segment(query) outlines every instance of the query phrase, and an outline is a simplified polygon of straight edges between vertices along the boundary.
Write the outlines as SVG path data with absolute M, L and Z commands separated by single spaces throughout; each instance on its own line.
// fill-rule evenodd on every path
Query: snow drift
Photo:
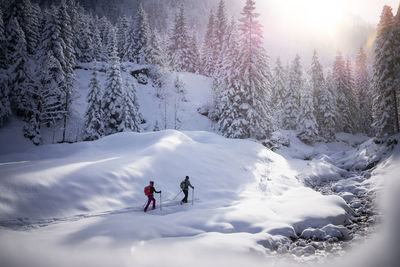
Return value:
M 196 251 L 208 251 L 219 243 L 216 253 L 233 255 L 237 253 L 246 258 L 250 248 L 257 255 L 266 255 L 265 247 L 276 242 L 287 242 L 289 237 L 300 236 L 305 229 L 345 224 L 351 216 L 351 211 L 342 198 L 335 196 L 324 196 L 303 185 L 296 177 L 301 170 L 298 165 L 274 153 L 257 143 L 243 140 L 232 140 L 207 132 L 182 132 L 168 130 L 154 133 L 122 133 L 106 137 L 94 142 L 40 146 L 24 153 L 11 154 L 0 157 L 1 184 L 0 215 L 1 225 L 8 227 L 0 230 L 2 253 L 1 258 L 8 266 L 27 265 L 54 266 L 53 254 L 59 256 L 65 265 L 84 266 L 90 265 L 109 266 L 107 253 L 120 255 L 112 265 L 126 266 L 135 263 L 141 266 L 155 266 L 163 262 L 163 266 L 176 266 L 180 263 L 194 263 Z M 162 192 L 165 206 L 161 209 L 144 214 L 141 209 L 145 200 L 143 189 L 150 179 L 155 181 L 155 187 Z M 173 198 L 179 191 L 179 183 L 186 174 L 190 176 L 195 189 L 195 204 L 180 206 Z M 148 256 L 148 250 L 155 247 L 163 251 L 157 258 L 150 258 L 146 264 L 139 259 Z M 170 255 L 177 255 L 184 243 L 189 257 L 175 261 Z M 25 226 L 35 231 L 23 232 L 9 230 L 15 225 Z M 23 260 L 16 256 L 22 251 L 28 252 Z M 80 252 L 71 257 L 71 250 Z M 13 249 L 17 244 L 19 251 Z

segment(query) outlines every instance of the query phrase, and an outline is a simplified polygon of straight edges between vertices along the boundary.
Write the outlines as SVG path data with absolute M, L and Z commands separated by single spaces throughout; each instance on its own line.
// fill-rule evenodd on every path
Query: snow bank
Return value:
M 344 225 L 351 216 L 351 211 L 340 197 L 322 195 L 305 186 L 296 177 L 305 169 L 299 160 L 287 159 L 254 142 L 242 140 L 230 140 L 208 132 L 182 132 L 168 130 L 154 133 L 125 133 L 109 136 L 97 141 L 72 144 L 48 145 L 33 148 L 27 152 L 0 156 L 0 224 L 9 227 L 13 225 L 26 226 L 29 232 L 12 231 L 5 228 L 0 228 L 1 261 L 10 266 L 23 265 L 17 255 L 23 252 L 26 260 L 38 266 L 54 266 L 54 260 L 49 260 L 50 255 L 54 255 L 67 266 L 110 266 L 110 258 L 114 259 L 113 265 L 124 266 L 160 266 L 175 266 L 195 263 L 199 255 L 204 255 L 203 265 L 212 261 L 222 263 L 230 256 L 232 266 L 240 266 L 238 259 L 252 257 L 265 259 L 268 255 L 265 243 L 275 244 L 288 242 L 289 238 L 298 236 L 307 228 L 321 228 L 327 225 Z M 143 213 L 142 208 L 145 201 L 143 190 L 150 180 L 154 180 L 156 189 L 162 190 L 164 209 Z M 180 206 L 174 198 L 179 191 L 179 183 L 188 174 L 195 188 L 195 205 Z M 184 250 L 188 258 L 176 258 Z M 152 251 L 162 252 L 153 257 Z M 146 263 L 141 259 L 150 259 Z

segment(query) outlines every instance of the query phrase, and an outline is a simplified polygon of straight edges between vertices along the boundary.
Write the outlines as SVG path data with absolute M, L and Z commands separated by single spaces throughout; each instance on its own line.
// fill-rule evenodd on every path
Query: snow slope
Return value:
M 307 228 L 320 228 L 330 224 L 343 226 L 349 219 L 353 212 L 339 196 L 324 196 L 303 185 L 302 181 L 295 177 L 308 166 L 298 160 L 289 160 L 254 142 L 243 140 L 230 140 L 211 133 L 198 131 L 184 132 L 168 130 L 154 133 L 125 133 L 109 136 L 94 142 L 39 146 L 26 152 L 0 156 L 0 226 L 0 266 L 7 266 L 196 266 L 211 265 L 238 266 L 259 264 L 269 257 L 266 248 L 289 242 L 289 237 L 298 236 Z M 164 209 L 142 213 L 142 206 L 145 201 L 143 189 L 150 179 L 154 180 L 156 188 L 162 191 Z M 179 181 L 188 174 L 195 188 L 195 204 L 181 206 L 173 198 L 179 191 Z
M 212 123 L 207 117 L 199 114 L 198 109 L 205 106 L 209 106 L 212 100 L 212 79 L 208 78 L 204 76 L 191 73 L 185 73 L 167 72 L 163 80 L 163 87 L 160 89 L 153 87 L 151 79 L 148 80 L 148 84 L 140 84 L 136 82 L 137 88 L 136 90 L 141 112 L 146 122 L 140 126 L 143 132 L 152 132 L 157 121 L 160 129 L 171 129 L 195 131 L 212 131 Z M 88 105 L 87 101 L 87 97 L 92 70 L 94 67 L 93 63 L 80 63 L 79 67 L 75 70 L 75 87 L 70 116 L 68 120 L 66 131 L 66 141 L 71 142 L 82 141 L 85 113 Z M 15 152 L 23 151 L 27 148 L 32 147 L 27 139 L 23 138 L 23 121 L 13 115 L 4 126 L 0 128 L 0 155 Z M 51 144 L 58 143 L 62 138 L 63 121 L 49 128 L 44 125 L 41 126 L 42 144 Z M 121 74 L 124 85 L 127 77 L 135 81 L 130 74 L 131 71 L 147 67 L 125 62 L 122 66 Z M 106 75 L 105 71 L 107 64 L 99 61 L 95 67 L 99 70 L 98 77 L 100 86 L 104 90 Z M 184 83 L 184 95 L 185 101 L 178 101 L 180 96 L 176 91 L 174 87 L 174 82 L 177 77 Z M 165 97 L 164 98 L 156 97 L 160 90 Z M 175 112 L 178 122 L 175 123 Z M 174 105 L 177 100 L 177 106 Z

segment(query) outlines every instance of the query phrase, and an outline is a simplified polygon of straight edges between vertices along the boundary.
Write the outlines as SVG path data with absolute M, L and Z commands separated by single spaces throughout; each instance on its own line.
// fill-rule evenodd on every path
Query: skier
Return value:
M 144 190 L 145 195 L 148 197 L 148 201 L 144 209 L 144 212 L 146 212 L 151 202 L 153 201 L 153 208 L 151 209 L 155 209 L 156 201 L 153 196 L 153 193 L 157 193 L 161 194 L 162 191 L 156 191 L 156 189 L 154 187 L 154 181 L 150 181 L 149 184 L 149 186 L 145 187 Z
M 181 182 L 180 186 L 185 196 L 181 201 L 181 206 L 183 203 L 187 203 L 188 194 L 188 190 L 189 186 L 193 189 L 194 189 L 194 186 L 192 186 L 189 180 L 189 176 L 185 176 L 187 177 Z

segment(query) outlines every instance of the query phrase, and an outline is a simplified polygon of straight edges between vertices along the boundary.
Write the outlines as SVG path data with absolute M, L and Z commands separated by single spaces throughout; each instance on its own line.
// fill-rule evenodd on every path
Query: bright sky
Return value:
M 381 12 L 384 5 L 390 5 L 393 9 L 393 13 L 396 14 L 400 0 L 257 0 L 257 9 L 261 16 L 260 20 L 264 26 L 266 43 L 272 55 L 271 56 L 293 57 L 292 53 L 298 53 L 308 58 L 314 48 L 327 56 L 327 62 L 340 49 L 346 53 L 353 53 L 367 41 L 365 39 L 371 30 L 371 28 L 376 26 L 379 21 Z

